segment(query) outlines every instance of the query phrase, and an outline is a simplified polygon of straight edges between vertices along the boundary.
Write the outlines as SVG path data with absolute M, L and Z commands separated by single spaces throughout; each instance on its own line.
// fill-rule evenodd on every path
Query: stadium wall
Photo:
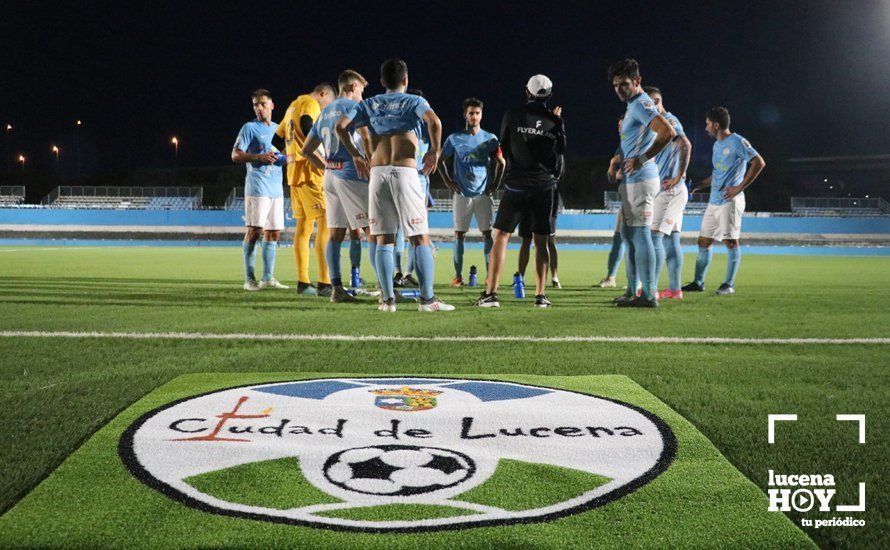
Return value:
M 244 230 L 242 212 L 227 210 L 137 210 L 0 208 L 0 234 L 7 237 L 74 238 L 160 238 L 181 239 L 204 238 L 231 240 L 240 238 Z M 744 218 L 743 239 L 767 242 L 890 244 L 890 217 L 805 217 L 775 216 L 768 213 L 751 213 Z M 558 235 L 564 239 L 586 241 L 610 238 L 615 226 L 615 213 L 562 213 L 558 220 Z M 431 235 L 441 238 L 451 238 L 451 212 L 430 212 Z M 701 215 L 685 215 L 683 229 L 684 239 L 697 236 L 701 221 Z M 293 227 L 294 220 L 288 215 L 287 226 Z

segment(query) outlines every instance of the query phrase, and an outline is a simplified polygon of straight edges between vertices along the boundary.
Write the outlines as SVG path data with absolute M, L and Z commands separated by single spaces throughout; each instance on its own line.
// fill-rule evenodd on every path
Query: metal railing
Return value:
M 42 205 L 53 207 L 98 208 L 166 209 L 197 209 L 201 207 L 203 199 L 203 188 L 197 187 L 121 187 L 99 186 L 59 186 L 51 191 L 41 202 Z
M 17 205 L 23 203 L 25 199 L 25 186 L 0 186 L 0 205 L 9 206 Z
M 237 210 L 243 208 L 244 191 L 244 187 L 234 187 L 231 191 L 227 196 L 224 209 L 228 210 Z
M 791 197 L 791 210 L 793 214 L 807 216 L 885 216 L 890 215 L 890 203 L 880 197 Z

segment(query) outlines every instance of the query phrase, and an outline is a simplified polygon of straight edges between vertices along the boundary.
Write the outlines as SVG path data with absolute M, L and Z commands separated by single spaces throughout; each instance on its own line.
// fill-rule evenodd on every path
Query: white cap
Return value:
M 551 80 L 546 76 L 542 74 L 538 74 L 531 77 L 528 82 L 526 88 L 531 95 L 536 98 L 544 98 L 551 95 L 553 85 Z

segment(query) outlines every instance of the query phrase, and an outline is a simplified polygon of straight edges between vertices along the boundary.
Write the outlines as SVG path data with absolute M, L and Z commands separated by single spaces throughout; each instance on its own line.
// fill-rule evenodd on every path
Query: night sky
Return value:
M 667 108 L 680 117 L 695 145 L 694 165 L 708 165 L 710 145 L 703 128 L 705 109 L 718 104 L 731 109 L 734 130 L 748 137 L 769 161 L 801 156 L 887 154 L 890 123 L 890 1 L 659 3 L 523 2 L 300 3 L 309 7 L 283 7 L 286 3 L 240 3 L 238 9 L 219 5 L 127 8 L 124 2 L 108 11 L 76 6 L 18 4 L 5 9 L 0 26 L 4 42 L 0 65 L 0 122 L 14 125 L 12 148 L 26 153 L 34 167 L 51 166 L 50 144 L 58 143 L 69 160 L 75 138 L 74 120 L 81 119 L 81 148 L 92 171 L 172 165 L 171 135 L 181 139 L 180 166 L 203 166 L 228 164 L 232 142 L 241 124 L 251 118 L 250 91 L 261 86 L 272 91 L 278 120 L 291 100 L 323 80 L 334 82 L 341 69 L 355 68 L 373 83 L 366 92 L 379 93 L 379 64 L 393 55 L 407 60 L 412 87 L 421 87 L 450 133 L 459 126 L 461 99 L 475 95 L 485 102 L 484 128 L 496 132 L 504 110 L 523 101 L 522 90 L 528 77 L 541 71 L 554 81 L 554 104 L 564 105 L 570 155 L 610 155 L 616 145 L 615 116 L 624 109 L 605 78 L 608 64 L 630 56 L 640 61 L 644 83 L 662 87 Z

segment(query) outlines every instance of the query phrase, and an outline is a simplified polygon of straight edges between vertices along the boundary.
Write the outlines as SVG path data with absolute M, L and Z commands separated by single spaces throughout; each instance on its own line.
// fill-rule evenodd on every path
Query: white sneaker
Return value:
M 258 291 L 262 288 L 256 281 L 251 279 L 244 282 L 243 289 L 246 291 Z
M 456 307 L 442 302 L 439 298 L 434 296 L 433 298 L 427 301 L 420 299 L 419 301 L 418 310 L 421 312 L 449 311 L 453 311 Z
M 261 281 L 258 285 L 260 289 L 268 289 L 266 288 L 275 289 L 289 289 L 290 287 L 282 284 L 274 278 L 267 281 Z
M 396 304 L 394 299 L 389 299 L 379 303 L 378 310 L 382 312 L 396 312 L 397 310 Z
M 560 289 L 562 288 L 559 280 L 557 277 L 553 277 L 551 282 L 551 286 L 556 289 Z
M 601 288 L 616 288 L 616 282 L 614 277 L 605 277 L 596 285 Z

